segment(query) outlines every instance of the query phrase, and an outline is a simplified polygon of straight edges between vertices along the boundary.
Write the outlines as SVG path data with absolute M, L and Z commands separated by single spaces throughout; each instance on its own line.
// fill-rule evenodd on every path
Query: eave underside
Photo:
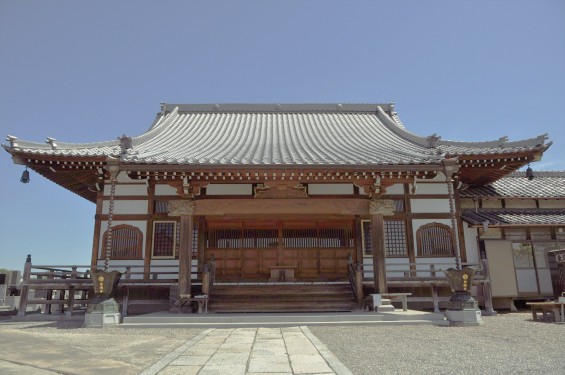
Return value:
M 120 169 L 126 172 L 132 179 L 181 180 L 188 182 L 204 181 L 218 183 L 252 183 L 276 180 L 295 181 L 305 183 L 318 183 L 322 182 L 368 184 L 373 183 L 375 179 L 388 179 L 389 183 L 410 182 L 414 179 L 432 179 L 444 168 L 439 164 L 397 165 L 233 165 L 188 165 L 130 164 L 120 163 Z M 11 152 L 13 156 L 41 175 L 94 203 L 98 192 L 107 176 L 104 168 L 107 162 L 105 157 L 69 157 L 27 154 L 15 152 Z M 484 185 L 500 178 L 539 158 L 545 148 L 520 153 L 501 155 L 459 156 L 460 169 L 456 178 L 467 185 L 476 186 Z

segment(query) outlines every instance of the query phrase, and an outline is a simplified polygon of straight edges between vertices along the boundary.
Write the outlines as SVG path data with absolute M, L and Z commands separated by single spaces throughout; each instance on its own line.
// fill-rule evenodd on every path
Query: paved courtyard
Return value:
M 514 313 L 484 318 L 485 325 L 477 327 L 399 326 L 374 325 L 368 326 L 323 326 L 267 328 L 207 329 L 108 328 L 104 329 L 80 328 L 81 322 L 52 323 L 18 323 L 7 320 L 0 321 L 0 335 L 2 346 L 0 353 L 0 374 L 7 374 L 211 374 L 378 374 L 502 374 L 529 373 L 565 374 L 565 325 L 531 321 L 530 313 Z

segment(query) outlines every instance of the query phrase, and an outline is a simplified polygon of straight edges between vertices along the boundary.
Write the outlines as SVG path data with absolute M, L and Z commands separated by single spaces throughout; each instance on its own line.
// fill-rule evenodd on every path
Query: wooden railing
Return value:
M 398 263 L 392 262 L 387 262 L 387 284 L 389 288 L 400 287 L 431 287 L 431 297 L 419 296 L 407 298 L 409 302 L 433 302 L 435 312 L 439 312 L 439 301 L 448 301 L 450 297 L 442 297 L 438 296 L 438 288 L 448 286 L 447 278 L 442 270 L 455 267 L 454 263 L 438 262 Z M 473 285 L 480 287 L 483 293 L 485 312 L 487 314 L 495 314 L 492 303 L 492 297 L 491 284 L 488 263 L 487 259 L 483 259 L 478 263 L 462 263 L 461 267 L 469 267 L 475 269 L 475 275 L 473 281 Z M 375 279 L 370 277 L 365 277 L 364 280 L 365 285 L 372 285 Z M 364 264 L 365 269 L 372 269 L 372 264 Z
M 351 253 L 348 256 L 348 277 L 353 294 L 357 304 L 360 309 L 363 303 L 364 294 L 363 289 L 363 265 L 359 263 L 353 263 Z
M 18 316 L 25 316 L 29 305 L 43 305 L 45 313 L 51 313 L 51 305 L 60 305 L 60 311 L 64 311 L 66 316 L 72 316 L 76 307 L 85 307 L 93 286 L 90 265 L 32 265 L 31 256 L 27 256 L 22 277 L 20 304 L 18 311 Z M 133 300 L 129 299 L 129 286 L 172 286 L 178 284 L 178 265 L 163 265 L 147 267 L 143 265 L 120 265 L 110 267 L 110 270 L 117 270 L 123 273 L 118 285 L 123 291 L 123 314 L 127 315 L 128 306 L 134 304 L 163 303 L 168 301 L 159 301 Z M 210 291 L 214 281 L 214 268 L 212 264 L 210 275 L 207 282 L 207 287 Z M 35 292 L 30 299 L 30 291 L 44 291 L 45 296 L 41 298 L 37 297 Z M 198 273 L 197 266 L 192 266 L 191 276 Z M 55 293 L 58 292 L 58 297 L 52 298 Z

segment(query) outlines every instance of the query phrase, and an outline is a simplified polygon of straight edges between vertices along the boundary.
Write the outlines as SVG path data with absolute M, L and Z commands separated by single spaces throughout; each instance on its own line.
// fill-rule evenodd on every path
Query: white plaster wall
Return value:
M 479 206 L 475 206 L 475 202 L 470 198 L 463 198 L 460 200 L 461 208 L 475 208 Z
M 450 213 L 449 203 L 449 199 L 411 199 L 411 203 L 412 213 Z
M 152 259 L 150 266 L 150 272 L 175 272 L 172 274 L 168 274 L 158 275 L 158 279 L 174 278 L 178 278 L 179 259 Z M 196 279 L 197 275 L 196 273 L 198 262 L 196 259 L 192 259 L 192 272 L 191 279 Z M 172 267 L 166 267 L 168 266 L 174 266 Z
M 387 277 L 404 277 L 404 271 L 409 270 L 409 258 L 386 258 L 386 267 Z M 363 268 L 365 278 L 373 278 L 373 258 L 366 257 L 363 261 L 364 269 Z
M 253 195 L 253 188 L 252 184 L 209 184 L 206 188 L 206 194 L 209 195 Z
M 417 183 L 416 188 L 416 194 L 448 194 L 447 184 L 445 183 Z
M 464 223 L 463 227 L 465 248 L 466 249 L 467 261 L 469 263 L 478 264 L 480 259 L 478 246 L 477 239 L 477 229 L 468 227 Z
M 116 189 L 115 194 L 117 196 L 147 196 L 147 187 L 145 183 L 138 184 L 116 185 Z M 104 195 L 108 197 L 110 196 L 111 192 L 110 193 L 111 187 L 108 183 L 104 187 Z
M 539 200 L 539 207 L 542 208 L 565 208 L 565 200 L 553 200 L 549 199 L 545 200 L 546 199 L 542 200 Z
M 131 272 L 143 272 L 144 261 L 142 259 L 138 260 L 110 260 L 109 265 L 109 271 L 116 270 L 120 272 L 125 273 L 126 269 L 126 266 L 134 266 L 131 268 Z M 144 274 L 132 274 L 129 278 L 136 279 L 142 279 Z M 98 260 L 97 264 L 99 269 L 104 269 L 104 260 Z
M 430 270 L 430 264 L 433 264 L 435 268 L 435 277 L 442 277 L 446 274 L 440 270 L 443 269 L 455 268 L 456 264 L 455 257 L 428 257 L 430 258 L 422 257 L 417 257 L 415 261 L 417 265 L 417 277 L 428 277 L 432 276 L 432 272 Z
M 127 215 L 136 214 L 147 214 L 148 208 L 148 200 L 124 200 L 114 199 L 114 214 L 123 214 Z M 110 201 L 103 201 L 102 214 L 109 214 L 109 209 Z
M 417 181 L 418 182 L 422 181 L 426 182 L 435 181 L 440 182 L 444 182 L 445 184 L 446 179 L 444 174 L 441 172 L 440 172 L 432 179 L 426 179 L 418 178 Z
M 169 185 L 165 184 L 158 184 L 156 185 L 155 186 L 155 195 L 158 196 L 176 196 L 177 194 L 177 190 Z
M 352 195 L 354 192 L 354 188 L 353 184 L 308 184 L 308 194 L 311 195 Z
M 502 208 L 502 201 L 498 199 L 483 199 L 482 202 L 482 208 Z
M 531 199 L 507 199 L 506 198 L 505 203 L 506 208 L 536 208 L 536 204 L 535 200 Z
M 118 174 L 117 178 L 117 182 L 120 183 L 126 183 L 135 182 L 139 182 L 139 180 L 134 180 L 130 179 L 127 173 L 123 171 L 122 171 Z M 109 181 L 107 181 L 108 186 L 109 185 Z
M 400 195 L 404 194 L 404 184 L 398 183 L 399 184 L 395 184 L 387 188 L 386 191 L 385 195 L 396 195 L 396 194 Z
M 145 255 L 146 245 L 146 229 L 147 221 L 113 221 L 112 224 L 113 227 L 124 224 L 133 226 L 139 228 L 142 233 L 143 237 L 142 250 L 142 257 L 146 256 Z M 105 248 L 105 244 L 103 241 L 104 232 L 106 232 L 108 223 L 105 221 L 101 221 L 101 226 L 99 242 L 100 245 L 98 250 L 99 252 L 99 257 L 101 257 L 103 253 Z M 125 260 L 126 263 L 130 261 Z M 118 262 L 123 262 L 122 260 Z

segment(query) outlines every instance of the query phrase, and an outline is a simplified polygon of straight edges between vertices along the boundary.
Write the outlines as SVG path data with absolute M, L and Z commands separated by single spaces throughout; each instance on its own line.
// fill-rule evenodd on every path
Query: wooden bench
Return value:
M 538 321 L 538 313 L 542 314 L 543 318 L 545 318 L 551 313 L 552 313 L 556 322 L 564 323 L 564 310 L 565 302 L 553 302 L 550 301 L 546 302 L 527 302 L 526 304 L 531 307 L 532 317 L 534 321 Z
M 393 302 L 402 302 L 402 307 L 403 311 L 407 311 L 407 297 L 412 295 L 412 293 L 385 293 L 380 295 L 384 298 L 390 299 Z M 365 300 L 365 306 L 367 306 L 371 312 L 375 310 L 375 306 L 373 306 L 373 300 L 372 295 L 369 295 Z

